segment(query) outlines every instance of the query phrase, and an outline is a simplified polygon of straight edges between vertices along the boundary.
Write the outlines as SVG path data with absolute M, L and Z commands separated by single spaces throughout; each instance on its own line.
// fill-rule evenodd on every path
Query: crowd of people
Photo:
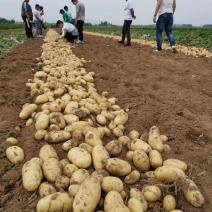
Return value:
M 84 44 L 83 31 L 83 27 L 85 19 L 85 8 L 84 4 L 80 1 L 76 0 L 70 0 L 76 7 L 76 15 L 74 19 L 71 13 L 68 8 L 68 6 L 64 6 L 64 8 L 59 10 L 59 13 L 62 15 L 63 21 L 59 20 L 56 22 L 57 27 L 62 29 L 62 33 L 59 38 L 55 40 L 56 42 L 63 38 L 67 39 L 71 43 Z M 153 22 L 156 23 L 156 32 L 157 48 L 155 52 L 162 52 L 162 33 L 164 29 L 165 31 L 171 46 L 173 52 L 176 53 L 175 40 L 172 32 L 173 20 L 173 16 L 175 12 L 176 6 L 176 0 L 157 0 L 157 4 L 153 18 Z M 34 22 L 36 27 L 36 31 L 37 37 L 43 37 L 42 30 L 45 26 L 44 25 L 44 11 L 42 6 L 36 4 L 34 12 L 33 13 L 31 7 L 29 4 L 29 0 L 24 0 L 22 7 L 22 18 L 25 23 L 27 37 L 30 39 L 34 38 L 32 32 L 32 22 L 34 17 Z M 124 9 L 124 23 L 122 29 L 122 39 L 118 43 L 122 44 L 126 47 L 131 46 L 131 39 L 130 28 L 133 20 L 136 19 L 135 13 L 134 11 L 133 0 L 124 0 L 126 1 Z M 127 42 L 125 45 L 125 38 L 127 38 Z M 76 41 L 77 37 L 79 39 Z

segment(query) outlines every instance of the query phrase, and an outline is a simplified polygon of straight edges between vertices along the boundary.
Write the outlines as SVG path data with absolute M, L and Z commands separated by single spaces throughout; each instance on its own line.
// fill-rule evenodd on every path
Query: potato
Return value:
M 79 119 L 76 115 L 70 114 L 66 115 L 63 116 L 63 117 L 66 122 L 66 124 L 70 125 L 71 124 L 75 122 L 78 122 L 79 120 Z
M 69 177 L 62 175 L 60 176 L 56 179 L 55 184 L 56 188 L 61 189 L 59 188 L 67 189 L 68 188 L 70 184 L 70 180 Z
M 108 152 L 110 156 L 117 156 L 120 152 L 121 154 L 122 149 L 122 145 L 120 141 L 116 140 L 112 140 L 114 141 L 110 141 L 105 147 Z
M 121 142 L 122 146 L 127 146 L 128 142 L 130 142 L 130 138 L 126 136 L 122 136 L 117 139 Z
M 78 141 L 76 139 L 73 139 L 69 140 L 64 143 L 63 142 L 62 148 L 64 151 L 68 151 L 74 147 L 77 147 L 78 145 Z
M 163 143 L 160 137 L 160 135 L 159 128 L 155 126 L 154 126 L 150 128 L 149 133 L 148 142 L 152 149 L 157 150 L 160 152 L 163 152 Z
M 55 182 L 57 178 L 61 176 L 62 174 L 62 169 L 60 164 L 58 160 L 54 158 L 50 158 L 46 160 L 45 160 L 42 166 L 43 174 L 49 183 L 50 182 Z
M 79 107 L 78 102 L 74 101 L 71 101 L 66 107 L 64 111 L 65 114 L 75 114 L 75 110 Z
M 75 197 L 78 190 L 80 186 L 79 184 L 72 184 L 74 185 L 70 185 L 68 189 L 69 194 L 73 197 Z
M 171 212 L 184 212 L 181 210 L 176 210 L 178 209 L 170 211 Z
M 38 192 L 40 197 L 44 197 L 57 192 L 55 188 L 49 183 L 47 182 L 43 182 L 45 183 L 40 184 Z
M 168 144 L 164 144 L 164 152 L 167 152 L 171 150 L 171 148 Z
M 119 114 L 115 117 L 114 122 L 116 125 L 124 125 L 128 120 L 128 114 L 123 112 Z
M 71 209 L 73 204 L 73 197 L 72 197 L 67 193 L 65 193 L 57 192 L 44 197 L 38 201 L 36 208 L 36 211 L 39 212 L 59 212 L 66 211 Z
M 35 134 L 35 139 L 39 141 L 43 140 L 44 138 L 47 133 L 47 131 L 45 130 L 38 130 Z
M 155 171 L 155 178 L 161 181 L 168 182 L 174 182 L 178 180 L 182 180 L 186 178 L 186 176 L 184 172 L 180 169 L 176 167 L 168 166 L 164 166 L 157 168 Z
M 100 114 L 99 113 L 96 117 L 97 122 L 101 125 L 105 125 L 107 122 L 107 120 L 104 115 Z
M 176 209 L 176 202 L 175 198 L 171 195 L 166 195 L 163 200 L 163 207 L 165 211 L 171 211 Z
M 90 153 L 88 154 L 92 154 L 93 148 L 92 146 L 86 143 L 81 143 L 79 146 L 79 147 L 84 149 Z
M 150 146 L 150 145 L 143 141 L 139 139 L 135 139 L 131 141 L 129 141 L 127 146 L 129 150 L 135 151 L 136 150 L 142 150 L 146 153 L 148 154 L 152 149 Z
M 104 205 L 104 212 L 131 212 L 129 208 L 125 205 L 123 200 L 120 194 L 116 191 L 111 191 L 108 193 L 107 194 L 105 198 Z
M 37 109 L 37 105 L 35 104 L 30 104 L 28 105 L 22 109 L 21 114 L 20 112 L 19 116 L 21 119 L 26 119 L 30 117 L 32 113 L 36 111 Z
M 48 127 L 49 123 L 49 119 L 48 115 L 44 114 L 41 114 L 37 119 L 35 124 L 35 128 L 37 131 L 40 130 L 44 130 Z
M 10 144 L 15 145 L 19 142 L 18 141 L 16 138 L 10 137 L 6 139 L 6 142 Z
M 134 166 L 142 172 L 144 172 L 149 171 L 150 167 L 150 163 L 148 155 L 142 150 L 135 150 L 133 156 L 133 162 Z
M 129 163 L 121 159 L 117 158 L 111 158 L 109 159 L 108 160 L 106 166 L 106 170 L 111 174 L 115 176 L 124 176 L 128 175 L 131 171 L 131 167 Z
M 54 131 L 48 132 L 45 136 L 45 141 L 49 143 L 58 143 L 66 141 L 70 139 L 71 138 L 71 134 L 70 133 L 63 130 L 59 131 Z
M 63 170 L 64 167 L 65 168 L 66 165 L 70 164 L 69 160 L 67 159 L 62 159 L 61 161 L 60 159 L 60 164 Z
M 114 120 L 115 117 L 114 114 L 113 114 L 110 112 L 105 110 L 100 113 L 106 118 L 106 119 L 110 121 L 113 120 Z
M 72 132 L 72 138 L 77 140 L 81 140 L 83 137 L 83 135 L 82 130 L 76 130 Z
M 195 207 L 199 208 L 203 206 L 205 204 L 205 200 L 203 195 L 202 194 L 199 190 L 195 183 L 191 180 L 190 179 L 186 179 L 182 181 L 181 180 L 181 184 L 182 192 L 184 196 L 189 203 Z
M 54 158 L 58 160 L 59 160 L 59 158 L 55 149 L 50 145 L 46 145 L 42 146 L 41 150 L 40 148 L 39 157 L 44 161 L 45 161 L 50 158 Z
M 88 171 L 85 169 L 79 169 L 75 171 L 72 175 L 70 179 L 70 185 L 77 184 L 82 184 L 83 181 L 90 175 Z
M 100 200 L 101 194 L 101 188 L 100 183 L 96 177 L 92 176 L 87 178 L 86 178 L 79 188 L 74 199 L 73 206 L 73 211 L 77 211 L 94 212 Z
M 161 155 L 160 152 L 159 152 L 156 150 L 152 150 L 149 154 L 150 163 L 153 168 L 157 168 L 163 165 L 163 160 Z
M 90 131 L 86 133 L 85 138 L 85 142 L 94 147 L 94 146 L 99 145 L 103 145 L 102 141 L 99 135 L 100 134 L 98 134 L 94 132 Z
M 144 173 L 144 178 L 146 179 L 150 178 L 154 178 L 155 180 L 155 172 L 153 171 L 149 171 Z
M 126 176 L 124 180 L 126 184 L 130 184 L 128 185 L 134 184 L 139 180 L 141 176 L 139 172 L 136 170 L 132 171 L 129 175 Z
M 123 130 L 118 127 L 117 127 L 113 129 L 113 133 L 115 137 L 116 136 L 118 138 L 123 136 Z
M 73 122 L 72 124 L 65 127 L 65 131 L 69 132 L 73 132 L 77 130 L 83 130 L 83 128 L 87 126 L 91 126 L 93 124 L 88 121 L 76 121 L 78 122 Z
M 163 144 L 166 144 L 168 141 L 168 137 L 165 135 L 160 135 L 160 139 L 162 140 Z
M 32 125 L 33 123 L 33 119 L 31 118 L 29 118 L 26 123 L 26 127 L 28 127 Z
M 186 171 L 187 168 L 187 164 L 184 162 L 180 160 L 176 159 L 168 159 L 164 161 L 163 164 L 165 166 L 173 166 L 178 168 L 184 171 Z
M 143 191 L 142 191 L 144 196 L 148 202 L 153 202 L 157 201 L 161 198 L 162 194 L 162 193 L 159 187 L 152 185 L 147 185 L 149 186 L 145 186 L 143 189 Z
M 63 117 L 61 116 L 56 116 L 56 115 L 50 118 L 50 124 L 56 124 L 61 130 L 65 128 L 66 127 L 66 123 Z
M 50 110 L 50 112 L 61 112 L 61 108 L 59 104 L 55 102 L 52 102 L 49 106 L 49 108 L 46 108 Z
M 114 121 L 111 121 L 108 126 L 108 127 L 110 130 L 114 130 L 116 127 L 116 123 L 115 125 Z
M 91 156 L 87 151 L 83 149 L 78 147 L 75 147 L 71 149 L 68 153 L 68 159 L 75 165 L 80 168 L 87 168 L 91 166 L 92 162 Z
M 142 204 L 138 199 L 134 198 L 130 198 L 128 201 L 128 207 L 131 211 L 132 212 L 144 212 L 143 205 Z
M 105 169 L 107 162 L 110 157 L 106 149 L 101 145 L 97 145 L 93 148 L 92 155 L 93 165 L 95 169 L 96 170 L 100 170 Z
M 111 191 L 116 191 L 120 193 L 123 189 L 124 188 L 123 185 L 122 181 L 118 178 L 117 177 L 107 176 L 109 177 L 104 177 L 101 184 L 102 190 L 106 192 L 107 193 Z
M 23 149 L 17 146 L 12 146 L 6 149 L 6 155 L 9 161 L 14 164 L 20 164 L 24 159 L 24 155 L 25 157 Z
M 48 96 L 44 94 L 37 96 L 35 100 L 35 103 L 38 104 L 42 104 L 48 102 L 49 100 Z
M 43 178 L 43 176 L 42 171 L 40 166 L 37 162 L 33 161 L 29 161 L 25 163 L 22 168 L 22 179 L 23 185 L 26 190 L 30 192 L 35 191 L 37 190 L 40 185 L 41 181 Z
M 35 157 L 33 158 L 29 161 L 33 161 L 37 163 L 41 166 L 42 166 L 43 162 L 43 160 L 38 157 Z
M 92 172 L 91 176 L 103 175 L 101 176 L 105 177 L 109 176 L 109 173 L 105 170 L 97 170 L 93 172 Z
M 136 139 L 138 139 L 140 135 L 138 131 L 134 130 L 133 130 L 129 133 L 128 137 L 133 140 Z
M 133 156 L 134 152 L 132 151 L 128 151 L 126 154 L 127 161 L 128 160 L 132 162 L 133 160 Z
M 73 164 L 67 164 L 63 169 L 63 174 L 70 178 L 74 172 L 78 170 L 78 167 Z
M 48 76 L 47 73 L 46 73 L 42 71 L 37 71 L 34 76 L 34 77 L 41 78 L 46 78 Z
M 60 131 L 60 127 L 55 124 L 51 124 L 49 127 L 49 131 Z

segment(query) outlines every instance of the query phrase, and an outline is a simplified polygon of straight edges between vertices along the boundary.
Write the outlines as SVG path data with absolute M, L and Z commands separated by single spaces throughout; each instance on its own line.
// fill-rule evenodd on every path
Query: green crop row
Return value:
M 181 45 L 190 46 L 201 47 L 212 50 L 212 28 L 173 28 L 173 33 L 175 37 L 176 43 Z M 96 32 L 100 33 L 113 35 L 117 35 L 121 36 L 121 33 L 122 27 L 116 26 L 110 26 L 106 27 L 102 26 L 86 26 L 84 31 Z M 132 27 L 131 30 L 131 34 L 132 38 L 139 38 L 145 34 L 149 36 L 149 40 L 155 40 L 155 34 L 156 32 L 154 27 Z M 164 31 L 163 36 L 164 41 L 168 41 Z
M 23 24 L 0 24 L 0 30 L 16 29 L 21 29 L 25 27 L 25 25 Z

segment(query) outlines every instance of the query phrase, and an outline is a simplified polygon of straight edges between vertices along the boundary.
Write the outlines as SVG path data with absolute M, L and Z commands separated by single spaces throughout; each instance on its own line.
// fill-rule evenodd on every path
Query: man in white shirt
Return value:
M 60 37 L 56 39 L 55 42 L 56 42 L 60 41 L 58 40 L 64 38 L 68 40 L 70 43 L 74 43 L 74 40 L 78 38 L 78 33 L 79 35 L 78 31 L 74 25 L 70 23 L 59 21 L 61 20 L 58 20 L 56 26 L 57 24 L 57 27 L 62 29 L 62 35 L 58 36 Z
M 40 7 L 37 3 L 35 6 L 35 11 L 33 13 L 35 18 L 34 20 L 36 28 L 37 37 L 43 37 L 42 32 L 42 21 L 43 21 L 40 11 Z
M 131 23 L 132 25 L 132 20 L 137 18 L 136 17 L 134 14 L 133 4 L 133 0 L 126 0 L 126 2 L 124 12 L 124 22 L 122 30 L 122 39 L 117 43 L 124 44 L 126 35 L 127 37 L 127 44 L 126 42 L 125 46 L 131 46 L 131 42 L 130 27 Z

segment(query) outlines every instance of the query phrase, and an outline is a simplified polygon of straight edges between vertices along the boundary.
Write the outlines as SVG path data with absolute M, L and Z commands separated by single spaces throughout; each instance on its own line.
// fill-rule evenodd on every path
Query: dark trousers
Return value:
M 124 22 L 122 30 L 122 40 L 124 43 L 126 35 L 127 37 L 127 43 L 129 43 L 130 45 L 131 41 L 130 28 L 131 23 L 132 25 L 132 20 L 124 20 Z
M 26 34 L 28 38 L 29 38 L 33 37 L 32 30 L 32 25 L 29 21 L 28 24 L 29 22 L 29 28 L 27 22 L 27 17 L 26 16 L 22 16 L 22 18 L 25 24 Z
M 77 23 L 77 27 L 79 34 L 79 40 L 82 41 L 83 41 L 83 27 L 84 21 L 78 20 Z
M 65 37 L 70 43 L 74 43 L 74 39 L 77 39 L 78 36 L 75 36 L 70 33 L 66 33 L 65 36 Z

